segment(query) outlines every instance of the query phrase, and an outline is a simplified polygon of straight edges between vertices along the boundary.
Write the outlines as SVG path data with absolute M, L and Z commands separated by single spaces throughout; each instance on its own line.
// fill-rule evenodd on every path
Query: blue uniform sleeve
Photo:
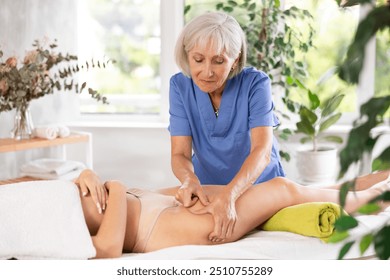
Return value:
M 262 126 L 270 126 L 274 127 L 279 125 L 279 121 L 274 112 L 274 106 L 272 98 L 271 87 L 271 83 L 270 79 L 267 75 L 259 73 L 255 78 L 252 83 L 250 91 L 249 102 L 249 127 L 252 128 Z
M 169 100 L 170 105 L 169 110 L 170 117 L 168 130 L 170 131 L 171 136 L 191 136 L 191 130 L 187 114 L 185 109 L 183 96 L 180 94 L 184 94 L 184 87 L 182 90 L 178 85 L 179 81 L 177 74 L 170 79 Z

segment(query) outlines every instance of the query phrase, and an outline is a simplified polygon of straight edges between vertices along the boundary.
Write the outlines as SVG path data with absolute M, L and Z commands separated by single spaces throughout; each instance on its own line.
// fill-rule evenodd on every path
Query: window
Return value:
M 81 104 L 81 112 L 96 119 L 96 114 L 116 117 L 120 115 L 141 120 L 149 119 L 168 120 L 168 96 L 170 76 L 179 70 L 174 63 L 173 52 L 175 42 L 184 22 L 205 11 L 215 11 L 218 0 L 206 0 L 202 1 L 190 0 L 175 1 L 153 0 L 79 0 L 79 47 L 81 60 L 109 58 L 115 59 L 117 62 L 100 71 L 92 71 L 85 74 L 90 85 L 109 98 L 110 106 L 98 104 L 89 98 L 83 98 Z M 345 92 L 347 96 L 341 106 L 343 113 L 342 122 L 349 123 L 356 117 L 359 105 L 373 95 L 382 95 L 388 93 L 389 87 L 386 81 L 390 71 L 390 55 L 387 47 L 388 39 L 388 32 L 378 33 L 376 45 L 376 66 L 374 61 L 375 53 L 375 42 L 369 51 L 370 53 L 362 84 L 355 86 L 348 85 L 334 75 L 323 84 L 317 85 L 318 81 L 327 76 L 326 72 L 342 60 L 351 41 L 362 13 L 360 6 L 356 6 L 345 9 L 338 8 L 336 0 L 306 0 L 298 1 L 286 0 L 281 2 L 284 8 L 294 5 L 307 10 L 314 16 L 314 26 L 316 30 L 315 45 L 305 57 L 310 75 L 304 82 L 309 88 L 316 90 L 324 98 L 339 91 Z M 183 13 L 184 5 L 191 5 L 191 9 L 184 17 Z M 298 92 L 294 92 L 294 98 L 301 99 Z M 245 0 L 237 0 L 238 4 Z M 371 74 L 375 71 L 375 77 Z
M 390 50 L 389 46 L 390 38 L 390 34 L 389 30 L 384 30 L 386 31 L 381 31 L 377 33 L 376 40 L 376 46 L 375 79 L 375 96 L 384 96 L 390 94 L 390 84 L 388 80 L 390 76 Z
M 350 121 L 352 116 L 356 111 L 358 105 L 357 101 L 356 86 L 349 85 L 333 74 L 335 70 L 335 66 L 344 59 L 348 47 L 352 40 L 359 21 L 360 10 L 359 6 L 355 6 L 344 9 L 339 8 L 335 0 L 327 0 L 321 1 L 306 0 L 302 1 L 286 1 L 286 7 L 295 5 L 303 9 L 307 9 L 313 16 L 314 28 L 316 32 L 313 43 L 315 47 L 310 49 L 306 56 L 305 60 L 308 65 L 308 69 L 309 77 L 303 82 L 307 87 L 317 92 L 322 100 L 338 92 L 344 93 L 345 97 L 340 107 L 345 121 Z M 297 100 L 302 101 L 301 92 L 294 95 Z
M 154 116 L 160 120 L 162 114 L 167 114 L 167 102 L 169 77 L 176 71 L 172 52 L 175 39 L 182 26 L 182 5 L 180 1 L 140 0 L 85 0 L 79 2 L 79 15 L 78 19 L 79 33 L 79 58 L 81 62 L 93 59 L 103 61 L 113 59 L 116 63 L 108 63 L 105 69 L 96 69 L 82 74 L 82 81 L 87 80 L 88 84 L 107 97 L 110 103 L 109 105 L 102 105 L 86 97 L 81 99 L 80 110 L 84 115 L 92 115 L 95 119 L 97 114 L 108 116 L 113 115 L 139 116 L 143 119 L 148 116 Z M 161 63 L 170 58 L 170 63 Z M 180 13 L 172 12 L 172 10 L 180 11 Z

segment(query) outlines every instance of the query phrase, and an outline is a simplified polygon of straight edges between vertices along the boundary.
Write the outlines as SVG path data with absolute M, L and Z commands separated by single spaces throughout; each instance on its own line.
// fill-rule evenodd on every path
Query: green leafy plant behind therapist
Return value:
M 170 118 L 169 129 L 171 136 L 171 160 L 172 170 L 182 184 L 175 197 L 187 207 L 192 206 L 198 199 L 205 207 L 195 212 L 199 214 L 209 213 L 213 216 L 215 225 L 209 236 L 210 241 L 219 242 L 232 235 L 237 216 L 234 202 L 254 184 L 266 181 L 278 176 L 285 176 L 280 160 L 278 144 L 272 130 L 280 123 L 275 115 L 271 92 L 271 82 L 267 74 L 252 67 L 245 67 L 247 47 L 244 33 L 237 21 L 231 16 L 221 12 L 209 12 L 192 19 L 184 28 L 176 43 L 175 58 L 181 72 L 174 75 L 170 81 Z M 222 193 L 211 204 L 202 190 L 201 184 L 227 185 Z

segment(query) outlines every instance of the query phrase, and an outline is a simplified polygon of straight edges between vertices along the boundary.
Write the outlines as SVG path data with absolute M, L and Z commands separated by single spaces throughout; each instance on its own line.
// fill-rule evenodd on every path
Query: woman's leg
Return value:
M 380 171 L 357 177 L 356 179 L 355 186 L 355 190 L 358 191 L 366 189 L 374 185 L 375 184 L 380 182 L 384 180 L 390 176 L 390 170 L 382 170 L 384 171 Z M 334 184 L 336 185 L 322 187 L 328 189 L 339 189 L 341 189 L 340 188 L 342 184 Z
M 263 223 L 278 211 L 286 207 L 307 202 L 328 202 L 339 203 L 339 191 L 332 189 L 323 189 L 307 187 L 298 184 L 286 178 L 278 177 L 269 181 L 256 185 L 245 192 L 236 202 L 236 208 L 238 216 L 232 239 L 227 241 L 232 241 L 236 240 Z M 350 213 L 356 211 L 359 207 L 363 205 L 386 190 L 390 189 L 388 181 L 382 181 L 365 190 L 356 192 L 349 192 L 346 199 L 345 210 Z M 217 189 L 210 187 L 210 196 L 211 198 L 218 193 Z

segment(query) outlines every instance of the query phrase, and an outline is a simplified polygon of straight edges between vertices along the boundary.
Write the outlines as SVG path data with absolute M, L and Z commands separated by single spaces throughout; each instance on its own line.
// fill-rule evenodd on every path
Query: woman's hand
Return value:
M 194 205 L 198 200 L 199 199 L 201 203 L 205 206 L 209 204 L 209 203 L 208 199 L 203 190 L 203 189 L 199 183 L 190 182 L 186 182 L 179 188 L 175 196 L 178 201 L 182 203 L 184 207 L 190 207 Z
M 93 200 L 97 207 L 99 213 L 101 214 L 106 208 L 108 197 L 107 190 L 96 173 L 89 169 L 84 169 L 75 181 L 75 182 L 80 188 L 82 195 L 87 196 L 89 192 Z
M 192 213 L 197 214 L 204 214 L 208 213 L 212 215 L 214 220 L 214 230 L 209 235 L 209 240 L 213 242 L 220 242 L 227 238 L 231 237 L 237 219 L 237 215 L 235 207 L 235 202 L 232 198 L 231 192 L 227 190 L 223 190 L 221 193 L 216 196 L 213 201 L 211 201 L 209 205 L 202 208 L 198 210 L 191 210 Z

